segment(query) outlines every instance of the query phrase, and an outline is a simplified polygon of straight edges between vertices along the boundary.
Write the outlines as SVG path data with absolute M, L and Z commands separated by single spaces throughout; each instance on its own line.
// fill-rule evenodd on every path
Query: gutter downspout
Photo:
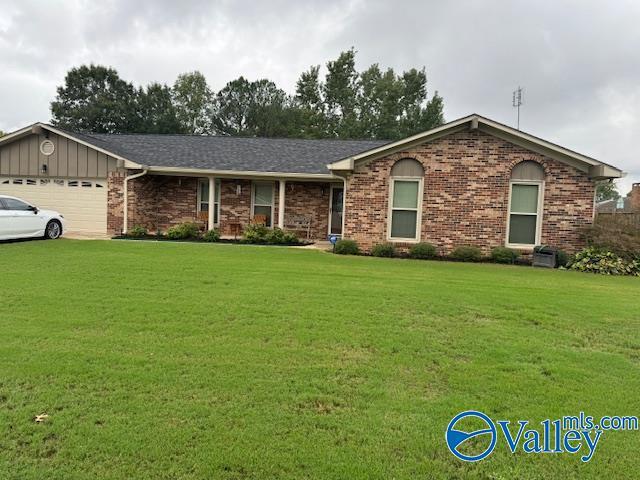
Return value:
M 124 185 L 123 192 L 124 196 L 123 217 L 123 232 L 125 235 L 128 230 L 128 181 L 137 178 L 144 176 L 148 173 L 148 167 L 142 167 L 143 171 L 136 174 L 131 175 L 124 177 Z

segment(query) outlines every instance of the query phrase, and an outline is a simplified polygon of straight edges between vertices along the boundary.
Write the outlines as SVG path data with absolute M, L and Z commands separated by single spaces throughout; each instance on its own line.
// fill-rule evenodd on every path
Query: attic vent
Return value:
M 43 155 L 48 156 L 52 155 L 54 153 L 55 147 L 52 141 L 50 140 L 44 140 L 40 145 L 40 151 Z

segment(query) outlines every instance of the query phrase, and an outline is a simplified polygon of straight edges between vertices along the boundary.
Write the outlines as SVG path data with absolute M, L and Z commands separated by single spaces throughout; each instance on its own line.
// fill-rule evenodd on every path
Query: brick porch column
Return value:
M 280 229 L 284 229 L 284 224 L 285 202 L 285 194 L 286 180 L 279 180 L 279 190 L 278 219 L 278 226 Z

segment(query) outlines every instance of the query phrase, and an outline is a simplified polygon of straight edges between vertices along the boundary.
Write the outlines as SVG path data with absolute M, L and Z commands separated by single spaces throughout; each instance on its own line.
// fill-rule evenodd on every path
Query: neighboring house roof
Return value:
M 456 132 L 470 129 L 482 131 L 528 149 L 569 164 L 587 173 L 594 179 L 618 178 L 624 176 L 624 172 L 613 166 L 478 115 L 472 114 L 441 126 L 395 142 L 380 140 L 355 140 L 271 138 L 183 135 L 155 134 L 93 134 L 72 132 L 42 123 L 35 124 L 0 138 L 0 144 L 43 129 L 62 135 L 88 145 L 123 161 L 126 168 L 145 168 L 151 171 L 204 173 L 209 172 L 221 174 L 271 175 L 284 174 L 296 176 L 335 178 L 335 173 L 353 170 L 355 162 L 364 162 L 410 148 Z
M 626 175 L 621 170 L 613 166 L 526 133 L 476 114 L 472 114 L 427 131 L 360 153 L 327 165 L 331 171 L 352 171 L 356 163 L 366 162 L 428 142 L 456 132 L 470 129 L 482 131 L 528 149 L 571 165 L 589 174 L 592 179 L 618 178 Z

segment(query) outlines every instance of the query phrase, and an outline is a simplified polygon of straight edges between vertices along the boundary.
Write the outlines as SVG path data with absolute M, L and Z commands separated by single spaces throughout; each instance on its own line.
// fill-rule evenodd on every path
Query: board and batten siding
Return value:
M 117 159 L 60 135 L 49 133 L 48 139 L 55 145 L 53 155 L 47 156 L 40 152 L 40 145 L 47 137 L 42 134 L 32 134 L 9 143 L 0 147 L 0 176 L 13 176 L 79 178 L 106 178 L 109 172 L 118 170 L 118 163 Z M 41 170 L 42 165 L 47 165 L 47 172 L 42 175 Z

